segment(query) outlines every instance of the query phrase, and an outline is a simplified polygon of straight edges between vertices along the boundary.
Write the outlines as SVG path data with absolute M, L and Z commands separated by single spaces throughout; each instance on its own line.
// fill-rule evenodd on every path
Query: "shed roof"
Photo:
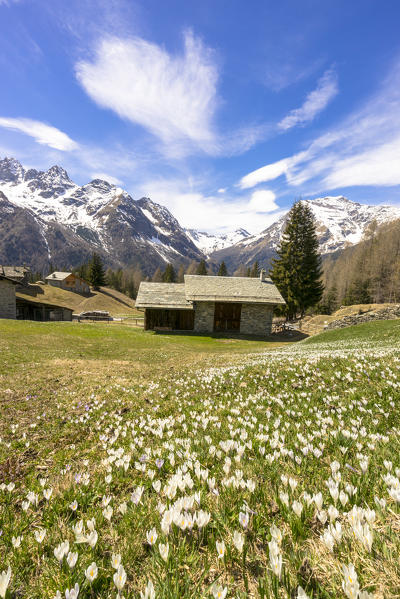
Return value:
M 46 277 L 46 280 L 55 280 L 62 281 L 72 274 L 71 272 L 67 272 L 55 271 Z
M 185 289 L 186 299 L 193 301 L 207 301 L 230 302 L 281 304 L 286 303 L 271 279 L 267 278 L 263 280 L 259 278 L 210 276 L 194 275 L 185 275 Z
M 192 310 L 193 306 L 191 302 L 187 301 L 185 294 L 185 284 L 167 283 L 141 282 L 135 304 L 136 308 L 158 308 L 183 309 Z
M 34 305 L 40 307 L 51 308 L 49 309 L 55 308 L 59 308 L 67 310 L 73 312 L 73 309 L 67 306 L 52 302 L 51 303 L 47 302 L 41 300 L 31 296 L 27 296 L 18 292 L 16 294 L 16 300 L 17 304 L 29 304 Z

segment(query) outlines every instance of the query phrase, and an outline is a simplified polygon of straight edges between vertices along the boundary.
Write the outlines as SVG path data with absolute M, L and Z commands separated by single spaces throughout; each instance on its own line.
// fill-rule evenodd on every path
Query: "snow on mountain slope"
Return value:
M 43 223 L 56 223 L 91 245 L 94 251 L 104 252 L 106 262 L 115 266 L 125 266 L 139 263 L 147 274 L 152 274 L 156 267 L 169 262 L 200 260 L 204 256 L 187 236 L 177 221 L 166 208 L 157 204 L 146 198 L 136 201 L 124 190 L 104 180 L 96 179 L 81 187 L 71 181 L 65 170 L 55 165 L 45 172 L 33 169 L 25 170 L 19 162 L 11 157 L 0 160 L 0 189 L 11 203 L 23 209 L 27 210 Z M 78 258 L 74 254 L 74 262 Z
M 187 235 L 192 241 L 197 248 L 207 256 L 214 252 L 231 246 L 251 236 L 245 229 L 240 228 L 231 233 L 220 235 L 214 235 L 192 229 L 186 229 L 185 231 Z
M 353 202 L 342 196 L 328 197 L 302 201 L 309 205 L 314 214 L 316 222 L 321 254 L 331 253 L 357 243 L 361 241 L 369 226 L 375 221 L 378 226 L 384 223 L 400 218 L 400 208 L 393 206 L 372 206 Z M 250 265 L 256 260 L 267 266 L 279 245 L 282 234 L 286 225 L 287 213 L 259 234 L 250 236 L 230 247 L 213 253 L 210 257 L 216 261 L 225 260 L 229 268 L 235 268 L 240 264 Z

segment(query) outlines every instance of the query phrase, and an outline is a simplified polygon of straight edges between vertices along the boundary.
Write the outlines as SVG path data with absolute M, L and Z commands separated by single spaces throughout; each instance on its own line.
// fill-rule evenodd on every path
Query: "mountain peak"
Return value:
M 17 184 L 23 180 L 24 174 L 24 169 L 19 161 L 13 158 L 6 157 L 0 161 L 0 181 L 4 182 Z

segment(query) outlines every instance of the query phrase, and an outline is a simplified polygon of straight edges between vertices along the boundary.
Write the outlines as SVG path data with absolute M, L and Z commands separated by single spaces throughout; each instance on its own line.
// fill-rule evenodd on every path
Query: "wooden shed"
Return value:
M 28 299 L 17 292 L 16 297 L 16 318 L 20 320 L 49 321 L 72 321 L 72 316 L 73 310 L 65 306 L 53 304 L 41 301 L 33 297 Z

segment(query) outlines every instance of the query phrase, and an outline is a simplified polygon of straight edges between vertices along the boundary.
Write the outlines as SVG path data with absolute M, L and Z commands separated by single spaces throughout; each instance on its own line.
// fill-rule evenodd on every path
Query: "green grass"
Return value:
M 400 339 L 400 320 L 388 320 L 386 321 L 373 321 L 356 325 L 351 327 L 329 330 L 309 338 L 303 342 L 308 345 L 313 345 L 321 343 L 337 343 L 343 341 L 350 341 L 355 342 L 360 341 L 375 342 L 378 344 L 382 343 L 387 344 L 391 342 L 398 342 Z
M 275 344 L 254 340 L 154 334 L 122 326 L 0 321 L 0 573 L 10 566 L 12 573 L 7 598 L 50 599 L 79 583 L 79 599 L 116 599 L 111 554 L 119 553 L 128 578 L 123 593 L 125 599 L 138 598 L 150 579 L 158 599 L 194 599 L 219 596 L 215 584 L 227 589 L 227 598 L 297 598 L 299 585 L 314 599 L 345 598 L 343 567 L 353 563 L 360 588 L 375 598 L 400 597 L 400 497 L 396 500 L 396 487 L 400 488 L 400 322 L 377 322 L 325 333 L 293 345 Z M 71 569 L 64 558 L 60 566 L 54 554 L 55 547 L 68 539 L 70 552 L 78 552 L 78 563 Z M 98 540 L 92 548 L 87 541 L 76 543 L 76 525 L 82 519 L 82 534 L 89 535 L 88 520 L 94 518 Z M 275 547 L 282 560 L 282 570 L 275 575 L 271 563 L 273 525 L 282 532 L 282 540 Z M 342 533 L 330 551 L 322 537 L 328 535 L 330 517 L 341 526 Z M 199 510 L 209 513 L 209 524 L 180 529 L 182 519 L 188 523 Z M 92 584 L 85 578 L 85 570 L 95 561 L 99 572 Z M 239 530 L 245 540 L 242 554 L 233 543 L 234 532 Z M 166 510 L 176 511 L 168 533 L 162 521 Z M 351 524 L 348 513 L 355 507 L 360 510 L 359 524 Z M 170 543 L 167 562 L 161 558 L 158 544 Z M 147 533 L 154 528 L 158 536 L 156 544 L 148 545 Z M 216 542 L 225 542 L 225 555 L 218 559 Z M 35 539 L 34 531 L 47 531 L 41 544 Z M 240 524 L 240 512 L 249 514 L 246 526 Z M 294 500 L 303 506 L 299 516 L 293 509 Z M 44 499 L 43 488 L 52 490 L 51 498 Z M 134 495 L 139 487 L 144 489 L 140 501 Z M 322 509 L 318 508 L 317 493 L 321 493 Z M 22 536 L 19 548 L 11 539 Z M 109 515 L 105 510 L 106 502 L 113 510 Z M 337 488 L 340 498 L 326 484 Z M 76 512 L 69 506 L 77 500 Z

